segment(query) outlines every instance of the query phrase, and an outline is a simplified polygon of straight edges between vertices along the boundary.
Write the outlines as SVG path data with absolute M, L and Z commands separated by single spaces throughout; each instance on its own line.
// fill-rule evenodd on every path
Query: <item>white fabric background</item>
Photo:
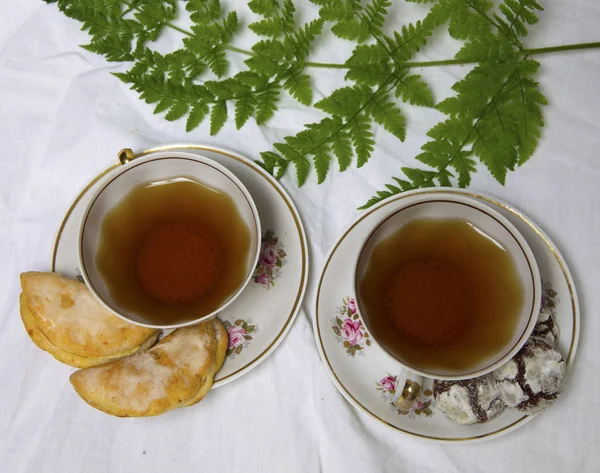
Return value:
M 227 386 L 211 392 L 199 405 L 152 419 L 117 419 L 91 409 L 79 399 L 67 381 L 71 369 L 38 350 L 29 340 L 18 316 L 19 271 L 48 269 L 54 233 L 73 197 L 88 180 L 115 160 L 117 150 L 126 147 L 138 149 L 169 142 L 202 142 L 227 147 L 253 158 L 277 140 L 320 118 L 320 114 L 286 97 L 275 119 L 260 128 L 250 121 L 240 132 L 229 121 L 219 136 L 209 137 L 207 123 L 187 135 L 183 121 L 168 123 L 108 72 L 125 69 L 77 47 L 88 40 L 77 24 L 40 0 L 1 0 L 0 7 L 0 467 L 1 473 L 40 472 L 262 472 L 266 471 L 501 472 L 600 472 L 597 444 L 600 433 L 599 335 L 600 331 L 600 163 L 598 156 L 600 125 L 600 50 L 542 56 L 539 79 L 551 103 L 545 113 L 547 124 L 541 144 L 532 160 L 508 178 L 506 188 L 496 184 L 484 169 L 473 179 L 473 188 L 496 195 L 530 214 L 561 247 L 578 284 L 582 313 L 582 329 L 579 352 L 566 390 L 557 405 L 518 431 L 491 442 L 471 445 L 434 445 L 388 431 L 351 408 L 334 387 L 320 361 L 314 340 L 311 319 L 315 282 L 328 249 L 359 212 L 355 209 L 416 156 L 427 129 L 441 117 L 436 111 L 407 107 L 408 137 L 403 145 L 382 130 L 377 130 L 377 146 L 372 159 L 362 170 L 331 174 L 323 185 L 316 186 L 313 175 L 303 189 L 297 189 L 289 176 L 282 180 L 301 212 L 310 242 L 312 267 L 308 293 L 296 323 L 282 345 L 256 370 Z M 545 0 L 541 24 L 530 29 L 529 47 L 599 40 L 600 4 L 593 0 Z M 453 82 L 468 70 L 462 67 L 424 69 L 422 73 L 434 88 L 437 100 L 447 95 Z M 350 45 L 326 35 L 314 60 L 340 61 L 349 54 Z M 317 99 L 342 84 L 342 72 L 312 69 Z M 441 34 L 427 47 L 422 59 L 450 58 L 458 44 Z M 412 21 L 422 16 L 422 7 L 394 1 L 392 21 Z M 235 7 L 245 23 L 252 19 L 245 2 L 224 1 Z M 167 50 L 181 40 L 170 33 L 159 44 Z M 248 33 L 236 37 L 236 44 L 247 47 L 254 38 Z M 300 11 L 303 21 L 315 14 L 311 5 Z M 232 55 L 232 72 L 242 64 L 243 56 Z

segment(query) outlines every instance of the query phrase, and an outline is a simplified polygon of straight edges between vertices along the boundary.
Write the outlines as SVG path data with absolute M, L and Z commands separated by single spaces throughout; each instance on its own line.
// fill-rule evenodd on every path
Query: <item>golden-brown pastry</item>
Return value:
M 20 297 L 21 318 L 30 337 L 37 346 L 51 354 L 60 361 L 75 367 L 83 368 L 98 365 L 114 359 L 133 354 L 147 349 L 155 343 L 161 331 L 142 327 L 129 323 L 112 314 L 98 303 L 85 285 L 79 281 L 66 278 L 54 273 L 29 272 L 21 274 L 22 293 Z
M 203 323 L 175 330 L 146 352 L 91 368 L 80 370 L 72 374 L 70 380 L 73 386 L 82 399 L 93 407 L 115 416 L 128 417 L 155 416 L 176 408 L 189 406 L 201 400 L 212 386 L 214 376 L 223 363 L 227 347 L 227 332 L 222 323 L 216 318 Z

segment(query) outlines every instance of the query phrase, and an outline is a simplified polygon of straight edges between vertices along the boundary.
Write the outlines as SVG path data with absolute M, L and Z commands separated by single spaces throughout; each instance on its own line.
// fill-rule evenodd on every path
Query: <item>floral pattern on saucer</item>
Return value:
M 286 254 L 283 244 L 272 230 L 267 230 L 261 241 L 261 251 L 258 263 L 253 275 L 255 283 L 263 286 L 268 289 L 275 285 L 275 281 L 281 274 L 281 269 L 286 263 Z
M 242 352 L 242 350 L 248 346 L 253 338 L 251 334 L 257 332 L 257 326 L 252 324 L 250 319 L 246 320 L 238 319 L 232 324 L 228 321 L 223 321 L 228 333 L 229 342 L 226 356 L 229 357 L 234 358 Z
M 337 341 L 342 343 L 347 352 L 350 356 L 354 357 L 356 353 L 361 353 L 367 347 L 371 345 L 371 341 L 368 334 L 363 326 L 361 321 L 358 316 L 356 304 L 354 299 L 350 297 L 344 298 L 341 306 L 337 307 L 336 311 L 336 315 L 332 320 L 332 329 L 335 334 Z
M 418 399 L 410 410 L 403 410 L 398 408 L 395 403 L 397 384 L 397 376 L 393 376 L 389 374 L 376 383 L 376 389 L 381 392 L 382 397 L 392 410 L 396 412 L 400 415 L 404 415 L 410 418 L 414 418 L 417 416 L 422 416 L 426 418 L 432 417 L 434 414 L 433 410 L 431 409 L 433 401 L 433 393 L 429 388 L 422 391 Z

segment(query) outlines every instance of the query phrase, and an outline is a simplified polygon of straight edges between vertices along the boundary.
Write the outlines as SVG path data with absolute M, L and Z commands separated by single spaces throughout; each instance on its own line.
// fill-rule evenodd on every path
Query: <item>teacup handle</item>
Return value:
M 397 376 L 396 387 L 397 385 L 396 393 L 397 397 L 394 399 L 394 403 L 399 410 L 410 410 L 418 399 L 422 389 L 423 381 L 423 377 L 412 372 L 404 368 L 401 373 Z
M 136 157 L 134 153 L 131 149 L 127 148 L 120 150 L 118 154 L 119 161 L 120 161 L 122 165 L 125 165 L 131 161 Z

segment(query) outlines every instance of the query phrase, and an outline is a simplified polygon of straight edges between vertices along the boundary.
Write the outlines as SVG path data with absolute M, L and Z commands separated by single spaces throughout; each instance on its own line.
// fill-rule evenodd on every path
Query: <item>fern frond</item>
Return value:
M 387 0 L 371 0 L 373 1 L 364 7 L 364 14 L 361 18 L 364 26 L 364 29 L 370 33 L 371 35 L 378 36 L 382 34 L 382 29 L 385 21 L 385 17 L 387 14 L 387 9 L 391 6 L 391 2 Z
M 239 129 L 247 122 L 250 117 L 254 115 L 256 108 L 257 104 L 257 100 L 251 92 L 249 88 L 235 101 L 235 118 L 236 128 Z
M 344 63 L 349 67 L 345 77 L 346 80 L 352 80 L 359 84 L 371 86 L 376 86 L 381 84 L 388 80 L 392 71 L 391 61 L 387 50 L 379 44 L 371 44 L 367 45 L 358 45 L 353 51 L 351 57 Z
M 247 3 L 252 12 L 258 14 L 267 18 L 272 16 L 277 13 L 279 8 L 279 4 L 277 0 L 253 0 Z
M 519 37 L 523 37 L 527 35 L 527 25 L 532 25 L 538 23 L 538 18 L 535 12 L 543 9 L 536 0 L 504 0 L 498 7 L 502 16 L 494 13 L 494 17 L 501 26 L 504 34 L 508 37 L 513 37 L 517 42 Z
M 367 27 L 367 22 L 361 20 L 358 15 L 364 10 L 359 0 L 311 0 L 311 2 L 320 6 L 319 17 L 325 21 L 336 22 L 330 29 L 337 37 L 361 43 L 371 37 L 371 33 Z
M 365 112 L 373 117 L 374 121 L 380 125 L 386 130 L 395 136 L 401 141 L 405 141 L 406 133 L 405 119 L 400 110 L 391 99 L 388 92 L 380 92 L 373 95 L 365 108 Z
M 280 98 L 281 85 L 277 82 L 268 82 L 256 95 L 256 121 L 258 125 L 260 125 L 268 121 L 273 115 L 277 107 L 277 104 Z
M 420 75 L 407 75 L 405 71 L 396 75 L 395 96 L 401 98 L 404 102 L 425 107 L 433 107 L 434 103 L 433 95 L 426 82 L 424 82 Z
M 274 2 L 270 8 L 263 9 L 265 1 L 258 9 L 254 4 L 254 12 L 261 14 L 266 18 L 253 23 L 248 26 L 252 31 L 259 35 L 277 38 L 283 35 L 294 31 L 294 20 L 295 6 L 291 0 L 284 0 L 283 7 L 280 7 L 278 3 Z M 262 10 L 265 13 L 258 13 Z
M 303 104 L 309 106 L 312 102 L 312 92 L 310 76 L 302 73 L 302 68 L 293 65 L 283 76 L 284 80 L 283 87 L 289 91 L 290 95 Z
M 448 30 L 452 38 L 463 40 L 467 40 L 473 38 L 479 38 L 488 36 L 492 34 L 492 28 L 494 23 L 489 13 L 494 5 L 492 1 L 488 0 L 441 0 L 440 4 L 447 16 L 449 24 Z
M 213 135 L 217 134 L 226 122 L 228 114 L 227 107 L 227 101 L 223 100 L 215 102 L 212 108 L 210 116 L 210 134 Z
M 175 18 L 177 9 L 176 0 L 161 0 L 154 2 L 150 0 L 139 0 L 136 4 L 136 13 L 126 17 L 122 16 L 125 12 L 123 2 L 119 0 L 58 0 L 57 6 L 65 15 L 82 23 L 82 29 L 90 34 L 90 42 L 82 47 L 91 52 L 104 55 L 108 61 L 132 61 L 137 57 L 136 52 L 142 50 L 147 42 L 155 40 L 164 28 L 167 23 Z
M 308 56 L 311 44 L 314 40 L 321 32 L 324 20 L 318 19 L 312 21 L 290 34 L 286 36 L 283 46 L 287 53 L 289 58 L 294 58 L 298 61 L 304 61 Z
M 235 12 L 230 12 L 225 18 L 213 17 L 220 14 L 220 3 L 217 1 L 212 7 L 202 3 L 195 5 L 188 2 L 187 9 L 193 11 L 192 15 L 197 15 L 199 19 L 192 27 L 192 36 L 184 38 L 183 41 L 187 51 L 194 53 L 196 62 L 202 64 L 204 69 L 208 66 L 217 77 L 221 77 L 227 72 L 228 64 L 225 53 L 225 46 L 227 46 L 236 32 L 238 27 L 238 20 Z M 207 10 L 213 12 L 209 15 L 203 15 Z
M 547 105 L 547 100 L 539 90 L 539 85 L 534 79 L 540 64 L 531 59 L 514 56 L 510 59 L 504 58 L 500 61 L 491 61 L 479 64 L 462 80 L 452 87 L 458 94 L 441 102 L 436 108 L 448 115 L 448 119 L 429 130 L 428 135 L 433 139 L 422 147 L 423 152 L 416 159 L 435 169 L 431 171 L 402 168 L 414 188 L 436 185 L 450 185 L 455 178 L 460 187 L 469 186 L 471 175 L 476 169 L 475 157 L 484 165 L 498 182 L 504 184 L 507 173 L 528 160 L 537 146 L 543 125 L 542 106 Z M 365 206 L 372 205 L 394 193 L 388 189 L 384 194 L 372 198 Z M 454 169 L 456 176 L 449 170 Z

